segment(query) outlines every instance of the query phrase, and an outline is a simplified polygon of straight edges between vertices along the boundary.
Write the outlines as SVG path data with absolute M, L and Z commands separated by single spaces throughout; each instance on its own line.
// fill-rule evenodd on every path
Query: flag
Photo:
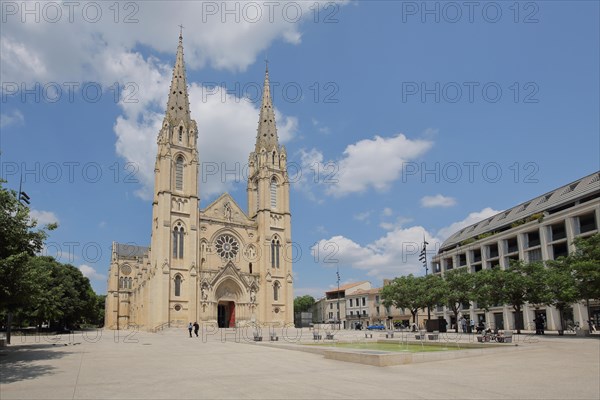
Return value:
M 30 198 L 25 192 L 21 191 L 20 194 L 20 201 L 26 203 L 28 206 L 30 203 Z

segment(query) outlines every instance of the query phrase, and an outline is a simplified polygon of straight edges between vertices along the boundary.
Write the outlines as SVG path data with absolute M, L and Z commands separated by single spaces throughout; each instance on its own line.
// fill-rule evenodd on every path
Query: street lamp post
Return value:
M 337 277 L 337 314 L 338 330 L 341 330 L 341 323 L 340 318 L 341 314 L 340 303 L 340 291 L 339 287 L 340 281 L 339 267 L 338 265 L 336 273 Z

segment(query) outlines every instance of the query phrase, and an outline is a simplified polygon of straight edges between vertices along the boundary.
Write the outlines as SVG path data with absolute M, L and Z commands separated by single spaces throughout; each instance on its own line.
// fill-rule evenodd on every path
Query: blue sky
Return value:
M 110 3 L 79 3 L 72 11 L 59 2 L 2 2 L 1 47 L 1 172 L 9 187 L 17 189 L 20 171 L 24 173 L 24 188 L 32 199 L 33 214 L 42 222 L 58 221 L 60 226 L 49 238 L 46 253 L 82 268 L 97 292 L 105 292 L 111 241 L 150 244 L 152 173 L 158 127 L 163 117 L 180 24 L 184 24 L 184 46 L 193 117 L 198 122 L 200 158 L 205 165 L 241 171 L 253 146 L 258 119 L 257 87 L 262 84 L 267 56 L 280 136 L 287 149 L 290 162 L 302 174 L 294 174 L 291 196 L 293 239 L 301 251 L 294 264 L 295 293 L 318 296 L 335 284 L 337 266 L 343 282 L 369 280 L 378 287 L 383 278 L 409 273 L 424 274 L 413 248 L 425 235 L 433 248 L 458 229 L 600 169 L 599 83 L 599 4 L 591 1 L 475 2 L 471 10 L 461 2 L 273 2 L 271 15 L 263 2 L 229 4 L 229 15 L 221 2 L 156 2 L 121 2 L 117 11 Z M 245 177 L 222 180 L 217 173 L 200 182 L 202 209 L 226 190 L 246 209 Z

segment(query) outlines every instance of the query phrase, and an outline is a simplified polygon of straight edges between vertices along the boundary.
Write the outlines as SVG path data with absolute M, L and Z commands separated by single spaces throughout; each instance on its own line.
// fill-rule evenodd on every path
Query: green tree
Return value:
M 534 305 L 539 304 L 547 304 L 550 300 L 550 296 L 547 289 L 545 268 L 543 263 L 539 262 L 525 263 L 520 260 L 512 262 L 509 268 L 500 273 L 501 279 L 498 283 L 501 288 L 502 298 L 500 303 L 510 304 L 517 315 L 521 315 L 523 307 L 526 303 Z M 518 327 L 516 332 L 520 334 L 520 327 Z
M 473 294 L 472 299 L 477 303 L 477 307 L 489 311 L 490 307 L 497 305 L 502 304 L 504 300 L 503 285 L 504 275 L 505 271 L 498 268 L 491 269 L 486 269 L 473 274 L 474 281 L 473 284 Z
M 5 310 L 7 314 L 7 342 L 10 343 L 10 330 L 12 322 L 12 315 L 17 309 L 28 306 L 32 300 L 32 294 L 36 292 L 36 275 L 27 267 L 29 258 L 42 249 L 43 243 L 47 236 L 47 230 L 52 230 L 56 228 L 56 224 L 50 224 L 41 229 L 36 229 L 37 221 L 30 219 L 29 209 L 19 204 L 16 191 L 3 188 L 4 181 L 0 180 L 0 310 Z
M 560 258 L 559 260 L 547 262 L 546 279 L 547 289 L 547 299 L 546 304 L 555 307 L 559 311 L 560 321 L 560 325 L 559 334 L 562 335 L 565 328 L 564 315 L 565 310 L 573 303 L 579 300 L 580 294 L 578 290 L 577 283 L 572 269 L 569 265 L 566 258 Z
M 312 296 L 308 295 L 303 295 L 305 296 L 299 296 L 294 299 L 294 312 L 307 312 L 311 310 L 315 302 L 315 300 Z
M 92 323 L 98 319 L 98 297 L 93 290 L 88 278 L 84 277 L 79 269 L 69 264 L 63 264 L 48 256 L 31 257 L 28 264 L 28 269 L 34 272 L 37 278 L 34 292 L 32 294 L 32 300 L 27 308 L 23 309 L 22 317 L 36 322 L 38 326 L 44 321 L 49 321 L 54 326 L 71 328 L 83 323 Z
M 381 296 L 384 306 L 388 307 L 392 305 L 398 309 L 406 308 L 410 311 L 413 318 L 413 322 L 417 324 L 417 318 L 418 310 L 425 307 L 429 301 L 427 298 L 427 290 L 424 277 L 415 277 L 412 274 L 396 278 L 388 285 L 382 287 Z
M 448 272 L 444 276 L 444 280 L 445 284 L 443 289 L 444 295 L 443 297 L 446 303 L 453 313 L 457 322 L 455 329 L 458 333 L 458 314 L 461 309 L 462 305 L 468 303 L 471 299 L 473 295 L 473 290 L 474 278 L 473 274 L 468 273 L 465 268 L 463 268 Z
M 422 284 L 424 306 L 430 309 L 430 310 L 440 304 L 445 303 L 445 298 L 446 294 L 444 281 L 442 277 L 438 275 L 431 274 L 424 277 Z
M 576 249 L 574 253 L 569 255 L 565 261 L 571 270 L 572 269 L 578 292 L 578 299 L 586 301 L 589 316 L 591 318 L 589 305 L 589 301 L 593 299 L 600 299 L 600 232 L 585 238 L 578 237 L 573 241 Z

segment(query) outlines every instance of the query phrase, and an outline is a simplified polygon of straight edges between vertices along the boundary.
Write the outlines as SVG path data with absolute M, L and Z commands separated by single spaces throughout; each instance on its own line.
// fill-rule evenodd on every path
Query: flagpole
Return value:
M 423 266 L 425 269 L 425 276 L 429 275 L 428 274 L 428 269 L 427 256 L 426 251 L 427 253 L 427 247 L 425 247 L 429 244 L 425 239 L 425 235 L 423 235 L 423 245 L 419 260 L 423 262 Z M 428 324 L 431 319 L 430 308 L 428 305 L 427 310 L 427 316 Z

